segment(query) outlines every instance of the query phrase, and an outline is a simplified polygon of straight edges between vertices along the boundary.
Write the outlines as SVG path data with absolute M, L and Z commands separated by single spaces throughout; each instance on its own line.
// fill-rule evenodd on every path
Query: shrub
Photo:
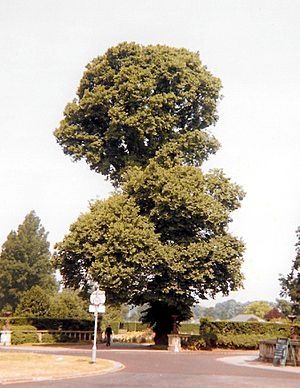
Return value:
M 184 348 L 188 348 L 190 350 L 199 350 L 204 349 L 206 348 L 206 344 L 204 339 L 202 336 L 198 335 L 192 335 L 188 340 L 186 343 L 182 343 L 182 345 Z
M 75 290 L 66 288 L 61 291 L 53 295 L 50 300 L 49 317 L 57 318 L 72 319 L 87 319 L 91 316 L 88 310 L 88 302 L 80 297 L 78 290 Z
M 37 285 L 34 285 L 30 290 L 24 291 L 21 297 L 20 301 L 15 310 L 16 315 L 19 315 L 33 317 L 40 317 L 45 316 L 49 313 L 50 305 L 50 297 L 48 292 Z
M 38 337 L 36 333 L 25 333 L 21 331 L 13 331 L 11 338 L 11 341 L 13 345 L 25 344 L 36 343 L 38 342 Z
M 38 337 L 36 333 L 25 333 L 22 331 L 36 331 L 36 327 L 29 325 L 11 325 L 12 334 L 11 339 L 11 344 L 16 345 L 28 343 L 37 343 L 38 341 Z
M 45 333 L 44 335 L 43 333 L 42 339 L 42 343 L 47 343 L 51 344 L 59 342 L 58 339 L 60 338 L 58 338 L 59 336 L 55 334 Z

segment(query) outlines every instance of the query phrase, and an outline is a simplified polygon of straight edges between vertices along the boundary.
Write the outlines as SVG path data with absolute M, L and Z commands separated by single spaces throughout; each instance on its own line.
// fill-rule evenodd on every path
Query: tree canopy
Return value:
M 232 299 L 221 303 L 217 303 L 214 308 L 214 313 L 213 315 L 215 319 L 223 320 L 227 320 L 232 318 L 239 314 L 240 314 L 243 309 L 243 304 L 236 301 Z
M 229 320 L 237 315 L 242 314 L 246 312 L 252 313 L 256 315 L 258 314 L 265 319 L 270 320 L 277 318 L 281 318 L 286 317 L 291 313 L 291 303 L 283 299 L 276 299 L 276 304 L 271 302 L 261 301 L 250 301 L 243 303 L 231 299 L 224 302 L 218 303 L 213 307 L 205 307 L 201 305 L 201 302 L 194 305 L 192 309 L 193 311 L 193 317 L 197 320 L 204 317 L 212 319 L 225 320 Z M 266 310 L 268 312 L 263 316 L 263 315 Z M 264 307 L 261 310 L 261 304 Z M 248 310 L 248 305 L 250 307 Z
M 90 279 L 97 280 L 102 288 L 108 291 L 108 303 L 131 303 L 137 305 L 148 303 L 150 307 L 145 314 L 145 320 L 157 326 L 160 320 L 163 328 L 172 326 L 171 315 L 177 315 L 179 322 L 191 316 L 191 306 L 198 299 L 202 299 L 220 292 L 227 295 L 230 290 L 238 289 L 242 283 L 242 276 L 240 270 L 244 248 L 243 243 L 227 231 L 231 210 L 238 207 L 244 192 L 219 171 L 204 174 L 197 167 L 177 165 L 171 168 L 162 167 L 153 159 L 145 169 L 135 167 L 126 173 L 123 191 L 106 200 L 96 201 L 92 204 L 88 213 L 82 214 L 71 227 L 69 233 L 62 242 L 57 244 L 53 263 L 61 270 L 66 286 L 86 288 Z
M 243 311 L 243 314 L 253 314 L 261 318 L 262 319 L 264 319 L 265 315 L 271 311 L 274 306 L 268 302 L 262 301 L 255 301 L 248 304 Z
M 287 317 L 287 316 L 292 314 L 292 303 L 289 301 L 285 299 L 276 299 L 276 306 L 283 315 Z
M 297 241 L 295 245 L 296 249 L 296 256 L 292 264 L 291 272 L 286 276 L 280 275 L 280 281 L 282 289 L 281 292 L 281 296 L 287 297 L 291 300 L 293 312 L 299 314 L 300 312 L 300 226 L 296 232 Z
M 98 281 L 101 286 L 109 290 L 107 303 L 124 303 L 132 298 L 134 293 L 145 288 L 152 271 L 153 264 L 163 260 L 163 247 L 154 231 L 154 227 L 146 218 L 139 214 L 139 210 L 133 199 L 123 195 L 115 195 L 106 200 L 94 202 L 90 208 L 90 212 L 81 215 L 78 219 L 70 228 L 70 233 L 65 237 L 63 242 L 56 245 L 56 251 L 53 261 L 57 268 L 59 268 L 67 287 L 80 288 L 87 288 L 91 279 Z
M 65 288 L 60 292 L 52 292 L 46 291 L 39 286 L 33 286 L 30 290 L 26 291 L 22 294 L 20 302 L 17 306 L 15 311 L 15 315 L 23 317 L 27 316 L 32 317 L 47 317 L 65 319 L 89 319 L 90 315 L 88 312 L 88 302 L 79 296 L 79 291 Z
M 32 286 L 37 285 L 44 289 L 55 290 L 56 284 L 52 268 L 50 264 L 50 258 L 49 243 L 47 240 L 47 233 L 33 210 L 25 218 L 23 223 L 19 226 L 17 231 L 11 231 L 2 247 L 0 255 L 0 263 L 1 267 L 0 278 L 0 306 L 9 305 L 14 309 L 17 305 L 23 292 L 29 290 Z
M 89 319 L 91 316 L 88 310 L 88 301 L 83 299 L 79 294 L 79 290 L 75 290 L 66 288 L 59 292 L 52 293 L 54 294 L 50 296 L 50 309 L 48 315 L 50 317 L 56 318 L 73 319 Z
M 201 168 L 204 161 L 219 148 L 219 143 L 206 128 L 217 121 L 216 107 L 221 85 L 219 79 L 213 77 L 201 63 L 199 55 L 184 49 L 177 49 L 164 46 L 141 46 L 134 43 L 122 43 L 91 62 L 83 76 L 77 93 L 78 97 L 65 108 L 64 118 L 54 133 L 64 151 L 76 160 L 84 158 L 92 169 L 109 177 L 118 189 L 110 198 L 92 203 L 88 212 L 80 216 L 62 242 L 57 244 L 53 260 L 56 267 L 60 269 L 65 283 L 69 287 L 87 289 L 89 282 L 96 281 L 107 293 L 107 302 L 111 304 L 126 303 L 149 306 L 142 318 L 154 326 L 157 341 L 172 330 L 172 315 L 180 322 L 190 317 L 192 304 L 197 300 L 238 289 L 242 283 L 241 265 L 244 246 L 242 241 L 229 233 L 228 226 L 231 221 L 231 212 L 238 208 L 245 192 L 225 175 L 222 170 L 213 170 L 205 174 Z
M 90 168 L 107 176 L 117 185 L 122 173 L 130 165 L 145 166 L 148 162 L 164 144 L 184 133 L 204 129 L 215 123 L 217 119 L 216 106 L 220 96 L 221 81 L 212 75 L 201 62 L 198 54 L 187 50 L 158 45 L 143 46 L 135 43 L 124 42 L 110 49 L 103 55 L 96 58 L 88 64 L 77 91 L 77 97 L 65 107 L 63 119 L 54 133 L 64 152 L 76 160 L 85 159 Z
M 39 286 L 35 284 L 30 290 L 24 291 L 20 299 L 20 301 L 16 308 L 15 313 L 18 316 L 27 317 L 25 316 L 34 317 L 50 317 L 49 311 L 50 313 L 51 304 L 50 297 L 49 293 L 44 290 Z

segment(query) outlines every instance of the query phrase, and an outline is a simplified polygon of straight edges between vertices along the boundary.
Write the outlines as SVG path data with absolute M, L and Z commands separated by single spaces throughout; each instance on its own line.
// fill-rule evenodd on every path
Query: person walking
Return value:
M 109 347 L 111 344 L 112 330 L 111 325 L 108 325 L 108 326 L 105 331 L 106 342 L 106 346 Z

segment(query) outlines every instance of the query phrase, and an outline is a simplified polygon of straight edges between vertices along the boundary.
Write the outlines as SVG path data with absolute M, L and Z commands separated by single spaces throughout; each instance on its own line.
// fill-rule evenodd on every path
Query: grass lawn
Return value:
M 91 364 L 91 358 L 86 357 L 58 355 L 45 355 L 29 353 L 20 353 L 0 352 L 0 383 L 5 381 L 18 380 L 43 379 L 51 377 L 58 378 L 69 376 L 73 377 L 92 374 L 104 373 L 113 367 L 114 363 L 108 360 L 98 359 L 95 364 Z

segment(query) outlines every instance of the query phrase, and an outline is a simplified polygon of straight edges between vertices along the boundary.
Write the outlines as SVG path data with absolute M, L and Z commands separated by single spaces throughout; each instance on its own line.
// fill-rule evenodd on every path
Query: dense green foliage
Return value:
M 77 288 L 88 288 L 90 277 L 98 281 L 102 288 L 107 290 L 107 303 L 124 303 L 131 300 L 137 291 L 146 287 L 150 276 L 153 272 L 153 266 L 156 262 L 163 260 L 162 246 L 152 224 L 148 222 L 147 218 L 139 214 L 139 210 L 133 199 L 123 195 L 115 195 L 107 200 L 94 202 L 90 208 L 90 212 L 81 215 L 76 223 L 70 227 L 70 233 L 65 237 L 64 241 L 56 246 L 56 253 L 54 257 L 54 263 L 60 271 L 67 286 Z
M 34 211 L 32 211 L 26 216 L 24 221 L 18 228 L 17 232 L 13 231 L 8 235 L 7 239 L 3 245 L 0 255 L 0 264 L 1 268 L 0 277 L 0 306 L 9 305 L 14 309 L 19 302 L 23 292 L 29 290 L 32 286 L 37 285 L 46 290 L 54 290 L 57 286 L 55 281 L 53 272 L 50 263 L 50 257 L 49 244 L 47 240 L 47 234 L 44 229 Z
M 87 287 L 90 277 L 98 281 L 102 288 L 107 291 L 108 303 L 132 303 L 138 305 L 149 303 L 150 307 L 144 316 L 143 320 L 156 325 L 158 317 L 163 323 L 163 327 L 170 331 L 172 326 L 171 315 L 178 315 L 178 321 L 190 318 L 190 308 L 197 297 L 213 296 L 218 292 L 225 294 L 239 287 L 242 279 L 240 268 L 244 244 L 225 230 L 230 219 L 230 208 L 238 205 L 238 198 L 242 196 L 241 190 L 219 174 L 210 173 L 208 177 L 192 166 L 177 166 L 168 170 L 151 161 L 147 169 L 131 171 L 135 179 L 128 172 L 124 193 L 116 195 L 104 201 L 97 201 L 92 204 L 89 212 L 80 216 L 77 222 L 72 225 L 69 233 L 61 243 L 57 244 L 54 262 L 61 272 L 68 287 Z M 212 187 L 219 187 L 215 192 Z
M 90 319 L 91 315 L 88 311 L 88 307 L 89 303 L 80 296 L 78 291 L 71 289 L 63 289 L 61 292 L 53 294 L 50 299 L 50 308 L 49 312 L 48 317 L 56 318 L 73 319 L 80 319 L 78 320 L 86 319 Z
M 213 311 L 211 311 L 215 319 L 223 320 L 227 320 L 232 318 L 239 314 L 243 311 L 244 307 L 242 303 L 237 302 L 234 300 L 229 300 L 222 303 L 217 303 L 214 307 Z
M 11 326 L 32 326 L 38 330 L 71 330 L 75 331 L 77 330 L 90 331 L 94 330 L 94 319 L 91 313 L 90 319 L 66 319 L 50 318 L 28 317 L 18 317 L 14 316 L 10 318 L 10 322 Z M 0 328 L 4 325 L 6 318 L 0 318 Z M 99 316 L 99 320 L 101 321 L 101 316 Z M 27 330 L 31 330 L 29 327 Z
M 228 334 L 247 334 L 271 335 L 274 339 L 278 336 L 288 336 L 290 332 L 290 325 L 287 323 L 282 323 L 256 322 L 253 321 L 249 322 L 220 321 L 210 321 L 206 319 L 200 320 L 200 331 L 208 328 L 212 331 L 218 335 L 219 334 L 227 335 Z
M 13 328 L 12 336 L 11 337 L 11 341 L 12 345 L 29 344 L 38 343 L 38 337 L 36 333 L 34 333 L 35 330 L 32 331 L 34 332 L 26 332 L 22 331 L 27 329 L 19 328 Z
M 85 159 L 92 169 L 110 177 L 116 184 L 125 168 L 131 165 L 145 166 L 149 160 L 162 145 L 182 133 L 208 127 L 217 120 L 216 105 L 219 98 L 220 80 L 212 76 L 202 64 L 198 55 L 187 50 L 161 46 L 145 46 L 126 42 L 111 48 L 102 56 L 97 57 L 89 64 L 81 80 L 77 93 L 77 98 L 67 105 L 64 112 L 64 118 L 55 132 L 57 140 L 66 154 L 71 155 L 74 160 Z
M 185 323 L 181 323 L 178 329 L 179 333 L 184 334 L 198 334 L 199 332 L 199 324 Z
M 148 304 L 148 308 L 142 315 L 142 320 L 154 326 L 157 342 L 173 329 L 173 315 L 179 323 L 191 317 L 191 307 L 196 300 L 238 289 L 242 283 L 241 266 L 244 243 L 229 233 L 228 226 L 231 220 L 231 212 L 239 208 L 244 193 L 238 185 L 232 183 L 220 169 L 204 173 L 201 169 L 202 163 L 219 148 L 218 141 L 205 129 L 216 121 L 216 104 L 219 97 L 220 81 L 212 76 L 201 63 L 198 55 L 185 50 L 161 46 L 140 46 L 136 44 L 124 43 L 108 50 L 104 56 L 95 59 L 87 68 L 78 90 L 78 98 L 65 108 L 65 116 L 55 134 L 64 151 L 75 159 L 85 158 L 91 168 L 108 176 L 119 189 L 111 198 L 91 204 L 89 212 L 81 215 L 70 228 L 70 232 L 56 247 L 53 262 L 60 271 L 67 286 L 87 290 L 90 280 L 95 281 L 106 291 L 108 304 L 131 303 L 135 305 Z
M 285 299 L 276 299 L 276 306 L 282 313 L 285 317 L 292 314 L 292 303 L 289 301 Z
M 38 317 L 49 316 L 51 305 L 49 293 L 48 293 L 39 286 L 33 286 L 30 290 L 26 291 L 22 294 L 20 302 L 17 306 L 15 312 L 16 316 L 27 316 Z
M 193 320 L 197 321 L 202 318 L 208 318 L 212 320 L 227 320 L 232 318 L 241 313 L 245 306 L 246 305 L 231 299 L 230 300 L 223 302 L 218 303 L 214 306 L 206 307 L 201 304 L 201 302 L 194 304 L 192 308 Z
M 210 350 L 214 348 L 229 349 L 234 349 L 253 350 L 258 349 L 259 345 L 259 341 L 264 340 L 270 339 L 274 339 L 274 337 L 270 338 L 264 335 L 244 334 L 235 334 L 221 335 L 208 334 L 200 336 L 194 335 L 190 337 L 186 343 L 183 343 L 183 347 L 192 350 Z
M 200 321 L 199 335 L 191 336 L 188 341 L 184 345 L 190 349 L 194 350 L 201 349 L 208 349 L 216 347 L 222 348 L 241 349 L 257 349 L 259 341 L 262 340 L 275 339 L 279 337 L 289 337 L 290 331 L 290 325 L 288 324 L 267 323 L 261 322 L 247 322 L 211 321 L 204 319 Z M 300 334 L 300 326 L 296 326 L 296 332 Z
M 38 286 L 33 286 L 30 290 L 23 292 L 20 302 L 17 306 L 15 313 L 17 316 L 30 317 L 40 317 L 69 319 L 89 319 L 90 315 L 88 312 L 88 302 L 82 299 L 78 292 L 71 289 L 63 289 L 62 292 L 55 292 L 51 293 L 47 292 Z
M 270 303 L 262 301 L 254 301 L 247 305 L 242 312 L 244 314 L 253 314 L 262 319 L 264 319 L 266 314 L 271 311 L 273 307 Z
M 282 289 L 281 296 L 287 297 L 291 300 L 292 304 L 293 312 L 300 315 L 300 226 L 296 232 L 297 241 L 295 245 L 296 247 L 296 257 L 293 262 L 291 271 L 285 278 L 282 274 L 280 277 L 280 281 Z
M 77 329 L 69 328 L 68 329 L 58 328 L 54 329 L 50 327 L 46 329 L 45 328 L 41 329 L 39 328 L 42 332 L 40 337 L 36 327 L 31 325 L 18 325 L 14 324 L 10 326 L 12 331 L 12 336 L 11 340 L 13 345 L 25 344 L 42 342 L 43 343 L 49 343 L 72 342 L 78 342 L 80 337 L 71 337 L 65 333 L 59 330 L 83 330 L 76 328 Z M 85 330 L 92 331 L 92 327 L 83 329 Z M 16 322 L 20 322 L 20 319 L 16 317 Z M 45 332 L 45 330 L 49 330 L 51 332 Z M 35 323 L 39 324 L 38 319 Z M 57 330 L 57 332 L 53 332 L 53 330 Z M 51 324 L 51 321 L 47 322 Z

